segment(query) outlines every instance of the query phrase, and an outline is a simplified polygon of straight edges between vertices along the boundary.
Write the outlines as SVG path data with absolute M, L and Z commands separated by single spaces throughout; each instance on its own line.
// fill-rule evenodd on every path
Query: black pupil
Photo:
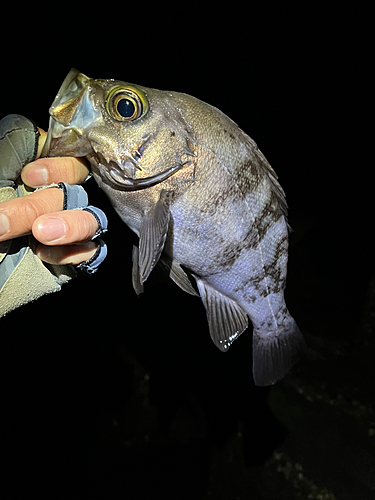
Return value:
M 119 100 L 117 104 L 117 110 L 118 114 L 124 118 L 130 118 L 134 115 L 135 111 L 135 107 L 133 102 L 126 98 L 122 98 L 124 99 Z

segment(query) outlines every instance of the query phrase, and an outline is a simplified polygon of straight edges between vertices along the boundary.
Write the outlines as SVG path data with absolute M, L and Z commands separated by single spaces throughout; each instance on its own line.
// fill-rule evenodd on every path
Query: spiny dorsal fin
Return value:
M 243 139 L 247 143 L 252 160 L 254 162 L 264 171 L 266 172 L 270 180 L 271 184 L 271 188 L 276 196 L 278 200 L 281 211 L 287 221 L 288 210 L 288 206 L 286 200 L 285 193 L 283 189 L 278 181 L 278 177 L 276 173 L 266 158 L 260 150 L 257 145 L 255 141 L 248 136 L 245 132 L 239 129 Z
M 288 215 L 288 206 L 286 200 L 285 193 L 283 189 L 278 181 L 278 177 L 276 173 L 269 163 L 266 158 L 256 145 L 254 150 L 253 148 L 253 152 L 258 161 L 258 165 L 266 172 L 270 180 L 271 184 L 271 188 L 276 196 L 279 203 L 280 208 L 286 220 Z
M 227 351 L 230 346 L 248 326 L 248 317 L 239 304 L 230 298 L 213 288 L 200 278 L 193 276 L 196 280 L 199 292 L 206 310 L 210 334 L 213 341 L 220 350 Z

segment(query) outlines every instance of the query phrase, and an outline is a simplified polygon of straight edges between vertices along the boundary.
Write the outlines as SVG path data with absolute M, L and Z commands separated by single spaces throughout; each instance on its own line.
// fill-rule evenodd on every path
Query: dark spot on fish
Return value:
M 264 266 L 264 273 L 265 277 L 269 277 L 274 281 L 268 282 L 269 288 L 269 293 L 278 293 L 285 289 L 285 277 L 284 266 L 279 266 L 279 261 L 281 256 L 287 254 L 287 249 L 285 244 L 288 240 L 288 236 L 286 233 L 278 242 L 276 247 L 275 254 L 270 264 Z
M 256 215 L 253 221 L 249 221 L 249 229 L 244 239 L 243 244 L 243 249 L 254 249 L 258 247 L 268 232 L 280 218 L 282 215 L 277 204 L 275 201 L 275 195 L 271 192 L 270 198 L 258 215 Z
M 207 266 L 205 270 L 205 275 L 215 274 L 221 271 L 230 269 L 234 264 L 240 255 L 243 249 L 242 242 L 229 242 L 223 240 L 217 245 L 221 249 Z
M 255 163 L 256 162 L 250 161 L 245 167 L 249 167 L 251 178 L 252 176 L 252 183 L 254 187 L 259 185 L 261 180 L 265 177 L 264 176 L 258 167 Z
M 278 242 L 276 248 L 274 259 L 277 262 L 282 254 L 286 254 L 288 250 L 287 248 L 288 242 L 288 233 L 287 233 L 283 235 L 283 236 Z
M 264 275 L 259 276 L 259 275 L 254 277 L 250 277 L 247 284 L 257 291 L 260 296 L 267 296 L 267 291 L 265 290 L 264 283 L 262 283 L 264 279 Z
M 273 264 L 269 266 L 265 266 L 265 273 L 266 277 L 270 277 L 274 282 L 268 282 L 268 292 L 266 295 L 270 293 L 278 293 L 284 289 L 285 280 L 281 273 L 283 272 L 281 268 Z
M 234 140 L 236 139 L 234 135 L 230 132 L 228 132 L 228 130 L 224 128 L 223 131 L 226 135 L 227 133 L 231 139 Z
M 225 263 L 225 268 L 230 268 L 234 264 L 241 253 L 243 249 L 243 245 L 236 243 L 238 244 L 231 242 L 233 243 L 228 244 L 221 253 L 222 262 Z
M 174 137 L 175 135 L 175 131 L 171 131 L 170 136 L 170 137 Z
M 238 195 L 238 191 L 234 183 L 228 183 L 220 192 L 210 198 L 207 202 L 204 207 L 200 210 L 204 216 L 212 216 L 219 210 L 223 211 L 225 214 L 225 210 L 229 210 L 233 199 L 235 199 Z
M 264 179 L 266 175 L 263 170 L 259 165 L 255 156 L 246 161 L 243 165 L 240 171 L 245 183 L 249 185 L 249 186 L 252 191 L 256 190 L 261 183 Z

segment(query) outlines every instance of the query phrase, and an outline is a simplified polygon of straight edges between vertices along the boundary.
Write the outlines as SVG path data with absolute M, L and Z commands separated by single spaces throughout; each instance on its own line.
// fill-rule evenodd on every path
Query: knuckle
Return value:
M 49 172 L 49 177 L 51 182 L 66 182 L 70 183 L 70 172 L 68 162 L 69 158 L 55 158 L 51 159 L 45 159 L 45 165 Z
M 95 234 L 97 227 L 97 222 L 92 214 L 89 213 L 82 210 L 72 210 L 65 212 L 65 218 L 68 228 L 68 238 L 70 242 L 86 242 L 91 240 Z
M 66 182 L 69 184 L 77 184 L 83 182 L 83 181 L 87 175 L 86 171 L 86 167 L 84 166 L 83 162 L 76 158 L 72 157 L 65 157 L 56 159 L 52 162 L 50 171 L 55 182 Z
M 75 174 L 74 182 L 79 184 L 83 182 L 87 177 L 89 170 L 87 166 L 87 162 L 85 159 L 81 158 L 73 158 L 71 159 L 74 164 L 74 176 Z
M 75 165 L 72 157 L 65 157 L 61 163 L 61 175 L 62 179 L 60 179 L 70 184 L 74 184 L 76 178 Z
M 86 240 L 90 240 L 95 234 L 98 226 L 95 217 L 91 214 L 87 212 L 83 211 L 81 211 L 82 221 L 83 226 L 82 229 L 82 234 L 86 233 L 85 234 L 85 238 Z
M 38 218 L 43 215 L 57 210 L 61 210 L 63 195 L 59 189 L 53 188 L 35 192 L 25 196 L 6 201 L 2 203 L 2 210 L 6 215 L 10 222 L 10 232 L 12 237 L 17 237 L 31 232 L 33 225 Z
M 21 204 L 20 208 L 20 212 L 19 216 L 26 222 L 29 227 L 31 227 L 34 221 L 40 216 L 42 212 L 41 210 L 40 203 L 36 202 L 32 199 L 26 199 L 25 197 L 25 202 Z
M 27 196 L 18 199 L 19 216 L 23 218 L 28 224 L 31 227 L 34 221 L 40 216 L 51 212 L 55 212 L 62 204 L 62 193 L 56 187 L 35 192 Z
M 23 223 L 25 227 L 31 228 L 33 223 L 38 217 L 44 213 L 43 207 L 41 201 L 35 196 L 30 195 L 24 198 L 20 198 L 14 208 L 14 212 L 12 215 L 15 219 Z
M 69 184 L 81 184 L 86 178 L 89 170 L 84 159 L 72 157 L 61 157 L 57 158 L 39 158 L 36 163 L 39 165 L 43 165 L 48 172 L 48 177 L 49 183 L 56 182 L 54 183 L 65 182 Z M 30 174 L 30 169 L 32 169 L 34 162 L 30 164 L 30 167 L 26 166 L 23 172 L 23 176 Z

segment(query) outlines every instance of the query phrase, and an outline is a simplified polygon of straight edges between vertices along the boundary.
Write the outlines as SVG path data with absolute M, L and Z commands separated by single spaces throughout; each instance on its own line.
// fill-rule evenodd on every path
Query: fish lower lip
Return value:
M 105 170 L 105 176 L 117 186 L 125 190 L 138 190 L 148 188 L 160 183 L 168 178 L 181 169 L 185 165 L 179 164 L 168 169 L 153 176 L 142 178 L 137 179 L 129 178 L 120 175 L 117 170 L 113 169 L 109 170 Z
M 99 163 L 98 166 L 100 170 L 102 175 L 111 183 L 116 185 L 117 188 L 123 190 L 138 190 L 148 188 L 160 183 L 168 178 L 181 169 L 185 165 L 179 164 L 168 169 L 160 173 L 153 176 L 143 178 L 135 179 L 121 175 L 117 169 L 109 169 Z
M 138 190 L 151 187 L 162 182 L 171 176 L 191 162 L 179 163 L 159 173 L 152 176 L 136 179 L 135 178 L 126 176 L 125 174 L 118 164 L 113 162 L 108 162 L 103 158 L 98 158 L 93 155 L 89 155 L 88 158 L 91 164 L 100 170 L 101 176 L 121 190 Z

